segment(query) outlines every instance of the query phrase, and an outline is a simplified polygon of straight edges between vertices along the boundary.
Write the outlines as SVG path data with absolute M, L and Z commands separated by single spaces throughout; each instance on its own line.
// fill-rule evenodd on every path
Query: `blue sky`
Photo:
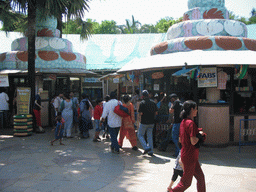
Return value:
M 155 24 L 162 18 L 168 17 L 172 17 L 175 19 L 182 17 L 184 12 L 188 11 L 187 0 L 128 0 L 93 0 L 89 3 L 90 9 L 89 13 L 85 13 L 85 19 L 90 18 L 100 23 L 101 21 L 106 20 L 112 20 L 116 21 L 118 25 L 125 24 L 125 19 L 131 19 L 133 14 L 135 19 L 139 21 L 143 24 Z M 233 12 L 236 16 L 242 17 L 249 18 L 252 8 L 256 8 L 256 0 L 225 0 L 225 5 L 228 10 Z

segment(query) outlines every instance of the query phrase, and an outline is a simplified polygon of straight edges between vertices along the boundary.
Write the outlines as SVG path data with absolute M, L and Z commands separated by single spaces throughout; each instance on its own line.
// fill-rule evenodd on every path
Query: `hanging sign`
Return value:
M 217 69 L 215 68 L 202 68 L 200 71 L 198 81 L 198 87 L 217 87 Z
M 154 84 L 154 91 L 159 91 L 160 87 L 159 84 Z
M 113 83 L 119 83 L 119 78 L 114 78 L 113 81 Z
M 99 79 L 97 78 L 84 78 L 84 82 L 90 83 L 94 83 L 99 82 Z
M 58 77 L 54 74 L 50 74 L 49 77 L 51 80 L 56 80 L 57 78 Z
M 164 73 L 162 72 L 156 72 L 152 74 L 152 79 L 160 79 L 164 77 Z
M 29 111 L 30 105 L 30 101 L 31 89 L 28 87 L 18 87 L 17 90 L 17 114 L 30 114 Z
M 8 75 L 0 75 L 0 87 L 9 87 L 9 84 Z

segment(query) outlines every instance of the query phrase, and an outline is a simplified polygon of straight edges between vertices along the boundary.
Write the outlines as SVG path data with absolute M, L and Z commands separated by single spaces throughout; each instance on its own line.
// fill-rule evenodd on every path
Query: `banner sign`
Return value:
M 198 87 L 217 87 L 217 69 L 215 68 L 202 68 L 200 71 L 198 81 Z
M 94 83 L 99 82 L 98 78 L 84 78 L 84 82 L 90 83 Z
M 152 74 L 152 79 L 160 79 L 164 77 L 164 73 L 162 72 L 156 72 Z
M 159 84 L 154 84 L 154 88 L 153 86 L 154 91 L 159 91 L 160 88 Z
M 119 78 L 114 78 L 113 81 L 113 83 L 119 83 Z
M 18 87 L 17 90 L 17 114 L 30 114 L 29 108 L 30 110 L 30 105 L 31 89 L 28 87 Z
M 0 75 L 0 87 L 9 87 L 9 84 L 8 75 Z

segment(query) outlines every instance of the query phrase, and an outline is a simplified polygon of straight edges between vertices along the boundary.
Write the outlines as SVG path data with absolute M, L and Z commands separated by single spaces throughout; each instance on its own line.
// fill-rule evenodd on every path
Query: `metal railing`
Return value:
M 240 119 L 240 123 L 239 138 L 239 154 L 241 151 L 241 146 L 248 145 L 256 145 L 256 138 L 255 140 L 256 132 L 256 119 Z

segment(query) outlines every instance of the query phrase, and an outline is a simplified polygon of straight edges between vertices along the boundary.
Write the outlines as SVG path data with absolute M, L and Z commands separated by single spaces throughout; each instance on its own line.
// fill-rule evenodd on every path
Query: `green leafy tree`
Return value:
M 119 31 L 115 21 L 111 20 L 112 21 L 104 20 L 106 21 L 102 21 L 100 25 L 99 23 L 99 26 L 96 28 L 95 29 L 94 33 L 97 34 L 115 34 L 119 33 Z
M 230 20 L 234 20 L 238 18 L 237 17 L 231 10 L 229 13 L 229 18 Z
M 157 33 L 157 30 L 154 25 L 150 24 L 152 25 L 147 24 L 143 24 L 145 25 L 142 25 L 140 29 L 140 33 Z
M 249 18 L 248 24 L 256 24 L 256 16 L 253 16 Z
M 89 24 L 90 22 L 92 26 L 91 33 L 92 34 L 96 34 L 97 31 L 100 25 L 99 23 L 94 20 L 94 21 L 91 19 L 86 19 L 86 20 Z
M 244 17 L 240 17 L 236 15 L 231 11 L 230 13 L 229 11 L 229 18 L 230 20 L 234 20 L 242 22 L 247 25 L 248 23 L 247 19 Z
M 12 12 L 12 8 L 10 2 L 8 1 L 1 0 L 0 3 L 0 21 L 2 21 L 3 25 L 1 30 L 8 32 L 9 31 L 20 31 L 20 32 L 24 31 L 24 27 L 22 30 L 22 25 L 23 27 L 25 22 L 26 24 L 26 19 L 27 19 L 25 15 L 20 13 L 17 13 L 13 11 Z
M 69 20 L 68 22 L 64 23 L 63 24 L 62 29 L 62 33 L 65 34 L 83 34 L 81 33 L 88 34 L 92 34 L 93 28 L 93 24 L 91 22 L 85 21 L 84 22 L 81 18 L 77 18 L 73 20 Z M 83 31 L 84 30 L 86 31 Z
M 242 18 L 236 19 L 241 22 L 242 22 L 247 25 L 248 23 L 248 22 L 245 17 L 240 17 Z
M 248 24 L 255 24 L 256 22 L 256 11 L 254 7 L 251 12 L 251 17 L 249 19 Z
M 158 33 L 166 33 L 170 26 L 171 26 L 177 23 L 182 22 L 182 17 L 177 20 L 175 20 L 171 17 L 165 17 L 167 18 L 162 18 L 162 19 L 158 21 L 155 27 Z

